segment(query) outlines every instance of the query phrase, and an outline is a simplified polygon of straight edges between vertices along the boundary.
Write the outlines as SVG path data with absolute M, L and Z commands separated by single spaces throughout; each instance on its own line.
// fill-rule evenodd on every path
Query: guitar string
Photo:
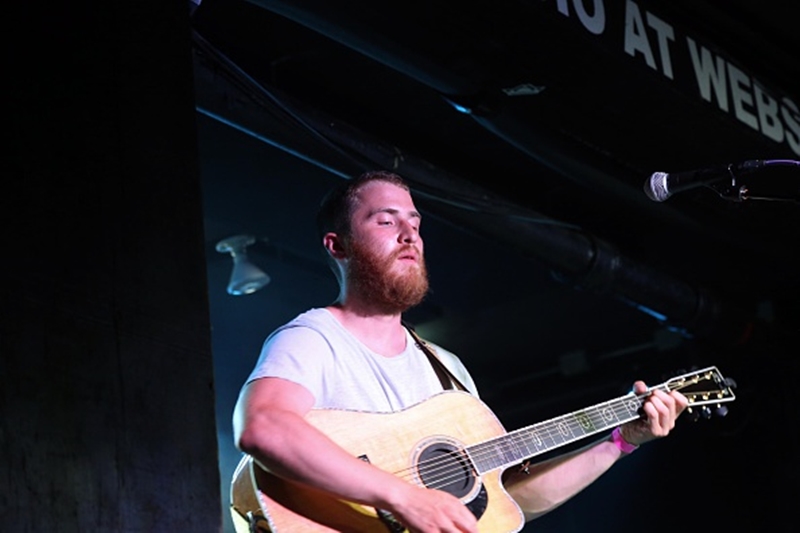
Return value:
M 545 451 L 550 448 L 572 442 L 599 432 L 612 426 L 638 418 L 638 413 L 632 417 L 628 408 L 625 413 L 616 408 L 615 415 L 616 421 L 610 424 L 602 423 L 600 429 L 595 426 L 587 432 L 580 420 L 571 415 L 566 415 L 549 423 L 542 423 L 540 428 L 533 426 L 481 443 L 467 447 L 467 451 L 474 449 L 479 451 L 470 455 L 474 459 L 475 465 L 485 466 L 482 471 L 487 472 L 503 466 L 509 466 L 517 460 L 532 456 L 541 451 L 538 444 L 536 450 L 532 450 L 525 442 L 530 440 L 530 435 L 536 433 L 540 438 L 552 441 L 554 445 L 545 447 Z M 429 485 L 435 485 L 430 488 L 438 488 L 446 485 L 456 480 L 463 479 L 463 466 L 455 470 L 449 469 L 448 465 L 444 465 L 440 469 L 445 469 L 446 475 L 438 479 L 432 479 Z M 704 403 L 709 403 L 721 399 L 725 392 L 718 390 L 695 393 L 707 399 Z M 583 414 L 598 419 L 598 411 L 616 401 L 612 401 L 585 410 Z M 484 461 L 486 454 L 495 458 L 499 455 L 505 458 L 505 461 L 495 461 L 486 465 L 482 465 L 479 450 L 484 449 Z M 625 407 L 631 398 L 623 398 L 616 407 L 621 406 Z M 498 447 L 497 442 L 508 440 L 510 445 Z M 520 449 L 526 449 L 528 453 L 521 453 Z M 716 395 L 717 399 L 708 400 Z M 641 400 L 646 394 L 636 399 Z M 625 416 L 619 417 L 621 411 Z M 508 461 L 509 456 L 515 458 Z M 430 465 L 427 470 L 431 470 Z
M 535 450 L 528 444 L 534 436 L 543 444 L 548 440 L 554 444 L 546 446 L 544 451 L 588 436 L 602 431 L 612 426 L 630 421 L 639 417 L 638 411 L 644 400 L 654 389 L 678 390 L 688 384 L 684 381 L 676 384 L 670 383 L 654 387 L 644 394 L 626 396 L 544 422 L 456 450 L 445 458 L 438 457 L 424 461 L 395 473 L 403 478 L 418 483 L 423 479 L 427 488 L 441 488 L 464 478 L 464 470 L 473 471 L 486 461 L 486 457 L 496 457 L 500 456 L 504 459 L 493 466 L 482 469 L 484 473 L 502 466 L 508 466 L 540 452 L 541 444 L 534 444 Z M 588 431 L 574 415 L 581 414 L 587 416 L 591 425 Z M 609 407 L 614 419 L 610 424 L 603 414 Z M 603 421 L 599 430 L 591 420 L 592 416 Z M 697 394 L 710 396 L 721 391 L 707 391 Z M 634 416 L 629 407 L 633 400 Z M 520 453 L 523 449 L 528 451 Z
M 541 450 L 532 450 L 524 443 L 531 438 L 525 439 L 523 435 L 536 433 L 543 442 L 551 440 L 554 444 L 545 449 L 563 444 L 564 435 L 561 426 L 573 438 L 569 440 L 588 436 L 574 417 L 569 414 L 519 430 L 453 451 L 459 455 L 455 469 L 453 456 L 449 454 L 446 458 L 438 457 L 429 459 L 395 473 L 404 479 L 419 482 L 421 478 L 426 479 L 428 488 L 441 488 L 459 479 L 463 479 L 463 473 L 466 467 L 471 471 L 475 468 L 463 466 L 472 463 L 481 464 L 486 458 L 500 454 L 506 456 L 509 452 L 516 451 L 520 460 L 533 455 Z M 631 420 L 630 409 L 625 405 L 632 401 L 639 404 L 636 409 L 640 406 L 645 395 L 625 397 L 589 408 L 583 412 L 592 410 L 597 411 L 601 408 L 610 407 L 614 414 L 615 423 Z M 528 449 L 528 454 L 518 454 L 522 447 Z M 582 434 L 575 438 L 575 433 L 579 428 Z M 465 453 L 466 450 L 475 450 L 473 454 Z M 486 468 L 485 473 L 495 468 Z M 509 444 L 502 441 L 514 441 Z
M 557 418 L 552 421 L 531 426 L 488 441 L 469 446 L 468 450 L 476 450 L 471 456 L 477 465 L 485 466 L 484 472 L 498 467 L 511 465 L 516 461 L 532 456 L 542 451 L 595 434 L 612 426 L 621 424 L 639 418 L 639 410 L 648 392 L 641 395 L 620 398 Z M 716 390 L 714 391 L 695 391 L 692 395 L 704 398 L 706 403 L 718 401 L 726 391 Z M 698 382 L 683 381 L 654 387 L 650 391 L 657 389 L 676 390 Z M 504 457 L 504 461 L 495 460 L 487 463 L 485 459 L 487 455 L 491 457 Z M 542 447 L 545 440 L 550 440 L 554 444 Z M 502 443 L 507 440 L 508 445 L 498 447 L 497 442 Z M 607 417 L 603 415 L 606 411 L 613 416 Z M 531 442 L 534 436 L 540 440 Z
M 486 443 L 482 443 L 468 447 L 467 450 L 474 449 L 474 453 L 465 453 L 464 448 L 453 453 L 458 453 L 457 460 L 454 456 L 432 459 L 422 464 L 416 469 L 411 469 L 412 478 L 419 483 L 421 477 L 429 488 L 442 488 L 454 482 L 464 478 L 465 470 L 475 471 L 469 467 L 470 462 L 474 465 L 482 465 L 486 457 L 495 457 L 499 455 L 505 458 L 504 464 L 514 463 L 507 459 L 511 451 L 518 460 L 536 453 L 525 444 L 525 439 L 521 438 L 521 433 L 515 433 L 508 439 L 494 439 Z M 535 429 L 527 430 L 528 434 L 534 432 L 541 438 L 543 443 L 552 442 L 553 446 L 564 443 L 564 435 L 559 427 L 559 423 L 573 436 L 578 428 L 577 423 L 563 420 L 556 423 L 549 423 Z M 495 468 L 484 468 L 484 473 Z M 519 453 L 523 449 L 528 449 L 527 453 Z M 504 443 L 503 440 L 509 440 L 510 443 Z M 501 464 L 491 466 L 501 466 Z
M 532 426 L 490 440 L 485 443 L 479 443 L 468 447 L 469 449 L 486 450 L 482 457 L 477 453 L 472 455 L 477 462 L 483 460 L 486 454 L 496 456 L 499 450 L 506 456 L 510 451 L 515 459 L 523 459 L 541 451 L 541 444 L 533 442 L 533 450 L 525 441 L 531 441 L 533 436 L 554 441 L 556 445 L 565 444 L 604 430 L 614 425 L 624 423 L 639 417 L 638 411 L 649 391 L 641 395 L 625 397 L 607 402 L 557 418 L 552 421 Z M 717 390 L 715 391 L 695 391 L 692 395 L 707 399 L 718 396 L 710 402 L 719 400 L 725 391 Z M 686 386 L 687 381 L 653 387 L 650 391 L 657 389 L 677 390 Z M 510 446 L 500 447 L 495 443 L 508 439 Z M 498 464 L 500 466 L 513 464 L 513 461 Z M 614 416 L 607 417 L 602 414 L 607 411 Z M 526 453 L 519 453 L 520 448 L 527 449 Z M 543 435 L 542 428 L 546 430 Z

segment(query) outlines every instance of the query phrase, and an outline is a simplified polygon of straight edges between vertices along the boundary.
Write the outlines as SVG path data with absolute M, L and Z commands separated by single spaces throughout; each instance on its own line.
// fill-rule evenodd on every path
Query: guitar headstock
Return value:
M 687 410 L 690 415 L 694 414 L 694 408 L 701 407 L 700 414 L 707 418 L 711 413 L 711 406 L 715 407 L 718 413 L 723 417 L 727 412 L 727 408 L 721 404 L 735 400 L 734 388 L 737 384 L 730 378 L 724 377 L 716 367 L 709 367 L 695 371 L 672 378 L 664 384 L 669 391 L 678 390 L 690 401 Z

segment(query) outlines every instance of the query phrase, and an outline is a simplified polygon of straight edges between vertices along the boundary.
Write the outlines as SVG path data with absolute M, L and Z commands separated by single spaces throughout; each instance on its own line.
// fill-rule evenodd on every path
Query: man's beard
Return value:
M 401 313 L 422 302 L 429 289 L 428 275 L 423 256 L 411 244 L 386 257 L 380 257 L 358 243 L 350 242 L 350 262 L 347 282 L 368 302 L 382 311 L 390 314 Z M 414 268 L 409 265 L 402 273 L 391 270 L 399 256 L 406 252 L 413 247 L 418 257 L 418 268 Z

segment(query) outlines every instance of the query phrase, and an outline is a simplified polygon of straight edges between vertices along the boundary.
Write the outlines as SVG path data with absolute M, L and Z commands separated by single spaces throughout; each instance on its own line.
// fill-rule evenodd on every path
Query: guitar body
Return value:
M 463 453 L 464 447 L 503 435 L 505 431 L 495 415 L 477 398 L 461 391 L 449 391 L 438 394 L 419 404 L 395 413 L 374 413 L 338 410 L 313 410 L 307 416 L 308 421 L 353 455 L 421 486 L 443 489 L 460 498 L 475 514 L 480 532 L 518 532 L 524 524 L 524 518 L 518 506 L 505 491 L 500 480 L 502 470 L 494 470 L 478 477 Z M 405 530 L 400 525 L 372 508 L 337 499 L 326 494 L 282 479 L 269 473 L 254 463 L 249 456 L 244 456 L 235 474 L 231 489 L 232 511 L 237 533 L 246 533 L 253 530 L 245 517 L 251 516 L 258 530 L 274 533 L 295 532 L 322 532 L 385 533 Z M 446 464 L 448 475 L 446 480 L 440 479 L 441 467 L 426 473 L 425 464 Z

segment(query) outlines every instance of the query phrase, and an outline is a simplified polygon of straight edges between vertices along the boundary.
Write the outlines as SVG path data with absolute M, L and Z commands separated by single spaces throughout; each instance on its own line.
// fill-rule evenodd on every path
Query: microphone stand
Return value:
M 728 170 L 731 175 L 731 180 L 729 183 L 721 182 L 706 185 L 716 192 L 723 199 L 736 202 L 742 202 L 746 200 L 755 200 L 785 202 L 800 204 L 800 185 L 795 196 L 790 195 L 786 196 L 776 196 L 756 195 L 752 194 L 748 186 L 744 184 L 739 184 L 739 179 L 734 173 L 731 166 Z M 800 167 L 800 161 L 790 160 L 767 160 L 763 161 L 763 166 L 796 166 Z

